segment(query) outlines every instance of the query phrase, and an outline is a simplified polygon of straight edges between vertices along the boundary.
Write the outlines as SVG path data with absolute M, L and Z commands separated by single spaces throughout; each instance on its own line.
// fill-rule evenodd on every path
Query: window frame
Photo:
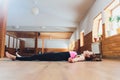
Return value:
M 98 35 L 98 32 L 99 32 L 99 27 L 100 27 L 99 25 L 100 25 L 100 20 L 102 20 L 102 12 L 99 13 L 94 19 L 93 21 L 93 30 L 92 31 L 94 32 L 92 33 L 92 42 L 96 42 L 100 40 Z M 96 23 L 97 22 L 97 24 Z M 95 24 L 96 24 L 96 25 Z M 96 26 L 97 25 L 97 26 Z M 103 32 L 103 31 L 102 31 Z M 94 35 L 95 34 L 95 35 Z M 102 36 L 102 35 L 101 35 Z
M 84 45 L 84 31 L 81 31 L 80 34 L 80 47 L 83 47 Z
M 116 2 L 116 0 L 114 0 L 104 9 L 104 12 L 106 12 L 109 11 L 107 15 L 109 15 L 109 16 L 107 16 L 107 19 L 105 20 L 105 25 L 108 25 L 106 26 L 105 34 L 106 34 L 106 37 L 111 37 L 111 36 L 117 35 L 118 33 L 115 34 L 115 33 L 112 33 L 110 28 L 112 28 L 113 26 L 111 26 L 113 24 L 108 21 L 106 21 L 108 19 L 113 16 L 112 14 L 113 14 L 113 10 L 115 10 L 116 8 L 120 6 L 120 1 L 118 1 L 118 3 L 115 3 Z M 108 29 L 110 33 L 107 32 Z M 112 8 L 112 5 L 114 5 Z M 115 4 L 115 5 L 114 4 Z

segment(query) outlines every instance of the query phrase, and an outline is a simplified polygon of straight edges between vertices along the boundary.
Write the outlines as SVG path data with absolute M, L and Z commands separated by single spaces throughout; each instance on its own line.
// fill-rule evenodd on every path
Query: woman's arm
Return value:
M 67 60 L 71 63 L 82 61 L 86 60 L 85 59 L 85 57 L 81 55 L 79 56 L 74 57 L 76 58 L 70 58 Z

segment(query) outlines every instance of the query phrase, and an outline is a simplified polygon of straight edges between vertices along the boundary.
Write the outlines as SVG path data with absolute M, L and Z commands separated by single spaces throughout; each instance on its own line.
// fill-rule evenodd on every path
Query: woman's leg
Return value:
M 8 52 L 6 52 L 6 57 L 13 60 L 17 60 L 26 61 L 30 61 L 39 59 L 38 55 L 34 55 L 29 57 L 21 57 L 23 56 L 19 57 L 15 56 L 11 54 Z
M 35 60 L 46 61 L 63 61 L 63 60 L 67 61 L 70 56 L 69 52 L 62 52 L 58 53 L 51 53 L 43 54 L 35 55 L 27 57 L 17 57 L 8 53 L 7 55 L 9 55 L 7 57 L 11 59 L 23 61 L 31 61 Z
M 39 60 L 42 61 L 50 61 L 51 55 L 54 55 L 52 54 L 48 55 L 50 54 L 39 54 L 37 55 L 30 56 L 24 57 L 16 57 L 16 60 L 27 61 Z
M 68 59 L 70 56 L 69 52 L 58 52 L 56 53 L 51 53 L 43 54 L 43 58 L 48 61 L 68 61 Z
M 70 56 L 69 52 L 61 52 L 59 53 L 47 53 L 35 55 L 28 57 L 16 57 L 16 60 L 27 61 L 39 60 L 42 61 L 64 61 L 62 60 L 67 61 Z
M 38 54 L 40 55 L 27 56 L 25 57 L 21 56 L 23 57 L 16 57 L 16 60 L 24 61 L 28 61 L 39 60 L 41 57 L 42 59 L 42 54 Z

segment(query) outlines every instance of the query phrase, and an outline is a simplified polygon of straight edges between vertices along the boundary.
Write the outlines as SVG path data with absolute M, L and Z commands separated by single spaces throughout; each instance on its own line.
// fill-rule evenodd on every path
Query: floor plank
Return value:
M 42 61 L 44 62 L 38 61 L 12 61 L 5 59 L 0 59 L 0 80 L 120 80 L 119 77 L 120 79 L 120 61 L 108 60 L 104 60 L 100 62 L 79 62 L 75 63 L 61 62 L 48 62 Z

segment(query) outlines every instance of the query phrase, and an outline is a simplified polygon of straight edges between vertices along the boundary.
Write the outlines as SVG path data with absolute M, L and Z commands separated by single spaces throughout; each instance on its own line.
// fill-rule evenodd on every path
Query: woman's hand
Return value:
M 68 62 L 73 63 L 74 63 L 73 59 L 72 58 L 68 58 Z

